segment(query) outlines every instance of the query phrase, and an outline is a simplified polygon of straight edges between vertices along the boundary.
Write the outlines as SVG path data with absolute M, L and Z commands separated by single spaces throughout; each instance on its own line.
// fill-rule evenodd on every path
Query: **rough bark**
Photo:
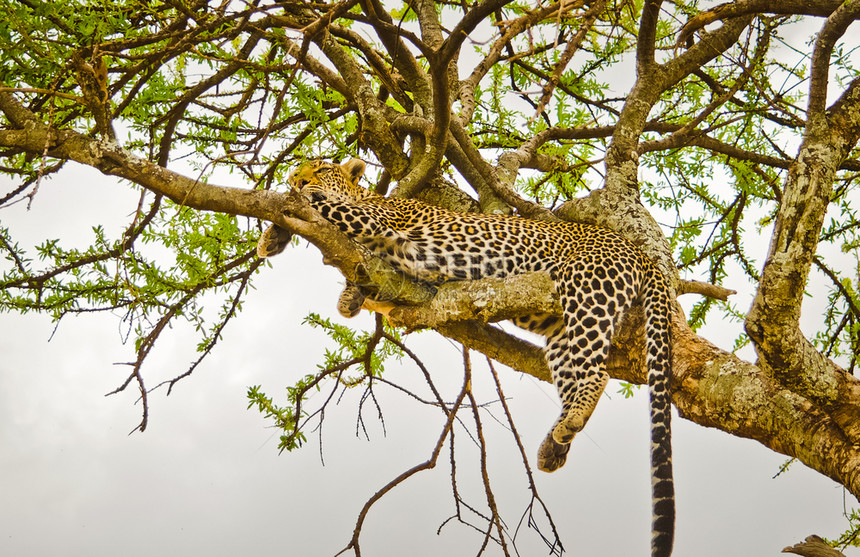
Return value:
M 807 557 L 845 557 L 844 553 L 841 552 L 828 545 L 823 539 L 815 535 L 810 535 L 803 542 L 784 548 L 781 553 L 790 553 Z
M 860 445 L 860 407 L 857 403 L 860 392 L 856 379 L 817 351 L 804 336 L 799 327 L 803 297 L 838 170 L 860 137 L 860 78 L 855 79 L 829 110 L 825 109 L 831 52 L 837 40 L 860 14 L 860 2 L 846 2 L 834 11 L 823 24 L 813 50 L 807 123 L 803 143 L 787 177 L 768 253 L 755 299 L 745 322 L 746 330 L 756 347 L 762 368 L 777 378 L 783 384 L 826 409 L 847 438 Z

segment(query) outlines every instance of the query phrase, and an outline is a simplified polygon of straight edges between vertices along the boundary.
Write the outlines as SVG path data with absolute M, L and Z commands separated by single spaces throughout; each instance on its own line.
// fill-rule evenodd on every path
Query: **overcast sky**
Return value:
M 153 393 L 148 431 L 127 435 L 140 419 L 135 392 L 104 397 L 124 379 L 128 368 L 113 364 L 133 359 L 133 347 L 124 345 L 117 315 L 90 315 L 64 320 L 57 328 L 41 315 L 0 315 L 0 555 L 110 556 L 115 555 L 333 555 L 347 544 L 363 502 L 396 475 L 428 458 L 444 422 L 440 411 L 419 407 L 399 393 L 379 389 L 387 435 L 368 412 L 371 441 L 355 437 L 355 416 L 361 389 L 352 389 L 328 415 L 323 433 L 323 466 L 316 435 L 299 451 L 277 455 L 277 434 L 258 412 L 247 409 L 246 388 L 257 383 L 276 398 L 319 363 L 327 339 L 299 323 L 311 310 L 343 322 L 334 310 L 341 279 L 335 270 L 323 266 L 319 253 L 303 244 L 272 260 L 211 357 L 167 398 L 164 390 Z M 676 555 L 715 556 L 735 555 L 772 556 L 811 533 L 836 538 L 848 525 L 841 515 L 846 496 L 839 485 L 796 462 L 788 473 L 772 479 L 786 458 L 752 442 L 675 418 L 673 438 L 677 498 Z M 584 433 L 576 439 L 566 466 L 555 474 L 536 473 L 539 490 L 549 506 L 569 555 L 646 556 L 650 524 L 647 392 L 624 400 L 613 380 Z M 481 543 L 473 529 L 451 522 L 437 535 L 437 527 L 454 512 L 446 452 L 435 469 L 418 475 L 393 491 L 372 509 L 362 533 L 364 555 L 473 555 Z M 137 195 L 119 182 L 75 166 L 60 179 L 44 181 L 30 211 L 19 205 L 0 211 L 0 220 L 24 244 L 60 237 L 65 247 L 88 245 L 92 223 L 103 222 L 109 234 L 118 234 L 137 205 Z M 559 412 L 554 388 L 499 366 L 504 388 L 533 468 L 538 446 Z M 530 499 L 521 461 L 509 433 L 485 414 L 492 485 L 503 516 L 512 532 Z M 460 349 L 430 332 L 409 339 L 450 401 L 463 383 Z M 166 335 L 145 366 L 148 386 L 182 372 L 194 357 L 195 338 L 180 326 Z M 485 509 L 474 449 L 458 428 L 458 485 L 470 504 Z M 475 393 L 480 402 L 496 398 L 483 359 L 475 353 Z M 537 535 L 524 526 L 516 540 L 522 556 L 547 554 Z M 406 361 L 387 370 L 390 379 L 421 388 L 420 372 Z M 715 323 L 703 335 L 725 348 L 731 345 L 738 326 Z M 366 313 L 351 324 L 372 325 Z M 737 305 L 748 306 L 750 293 L 742 293 Z

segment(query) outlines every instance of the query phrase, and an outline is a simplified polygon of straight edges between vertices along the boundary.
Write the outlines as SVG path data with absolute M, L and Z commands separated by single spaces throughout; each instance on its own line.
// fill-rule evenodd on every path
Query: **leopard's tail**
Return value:
M 671 555 L 674 535 L 675 505 L 671 453 L 671 432 L 670 428 L 671 412 L 670 384 L 671 374 L 671 343 L 670 298 L 664 278 L 656 268 L 650 265 L 643 284 L 642 295 L 646 325 L 646 358 L 650 399 L 651 441 L 650 445 L 653 513 L 651 549 L 651 557 L 667 557 Z

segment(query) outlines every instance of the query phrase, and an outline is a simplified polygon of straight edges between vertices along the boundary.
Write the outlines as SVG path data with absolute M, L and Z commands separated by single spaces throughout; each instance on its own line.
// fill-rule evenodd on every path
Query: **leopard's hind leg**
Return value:
M 571 442 L 576 434 L 584 428 L 594 410 L 607 383 L 609 377 L 605 370 L 605 360 L 608 349 L 608 341 L 605 348 L 590 349 L 581 347 L 583 343 L 576 342 L 584 339 L 592 342 L 585 334 L 579 337 L 573 336 L 568 329 L 561 329 L 556 335 L 548 339 L 545 355 L 552 374 L 552 379 L 559 392 L 562 408 L 559 416 L 539 449 L 538 458 L 538 465 L 541 470 L 552 472 L 564 465 Z
M 587 265 L 577 265 L 562 273 L 559 281 L 560 299 L 563 309 L 564 327 L 556 329 L 553 335 L 548 337 L 545 356 L 561 399 L 562 412 L 539 450 L 539 468 L 551 472 L 564 464 L 569 445 L 576 434 L 583 429 L 593 412 L 608 382 L 609 377 L 605 368 L 616 316 L 621 309 L 618 305 L 626 305 L 613 293 L 609 296 L 603 287 L 605 283 L 592 281 Z
M 584 335 L 571 335 L 569 330 L 564 330 L 548 343 L 546 357 L 552 373 L 553 381 L 557 388 L 561 399 L 562 411 L 553 428 L 553 437 L 559 443 L 569 443 L 576 434 L 582 430 L 593 412 L 608 381 L 609 377 L 605 369 L 605 362 L 608 352 L 608 335 L 603 339 L 598 338 L 592 339 Z M 603 340 L 596 347 L 593 343 Z
M 531 332 L 542 335 L 547 338 L 552 336 L 557 333 L 559 329 L 563 327 L 563 322 L 562 318 L 548 313 L 536 313 L 516 317 L 512 319 L 512 322 L 519 327 Z

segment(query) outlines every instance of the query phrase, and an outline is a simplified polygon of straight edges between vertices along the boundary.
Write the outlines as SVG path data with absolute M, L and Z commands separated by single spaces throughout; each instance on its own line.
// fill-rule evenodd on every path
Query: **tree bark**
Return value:
M 823 539 L 815 535 L 810 535 L 803 542 L 784 548 L 781 553 L 791 553 L 807 557 L 845 557 L 844 553 L 841 552 L 828 545 Z
M 846 2 L 835 10 L 824 23 L 813 48 L 809 101 L 804 139 L 786 180 L 769 250 L 754 301 L 744 325 L 756 348 L 762 368 L 789 388 L 827 410 L 829 415 L 852 443 L 860 444 L 860 407 L 857 402 L 860 392 L 856 379 L 816 350 L 800 331 L 801 305 L 838 170 L 860 137 L 860 78 L 856 78 L 829 110 L 825 110 L 831 53 L 837 40 L 860 14 L 860 2 Z

